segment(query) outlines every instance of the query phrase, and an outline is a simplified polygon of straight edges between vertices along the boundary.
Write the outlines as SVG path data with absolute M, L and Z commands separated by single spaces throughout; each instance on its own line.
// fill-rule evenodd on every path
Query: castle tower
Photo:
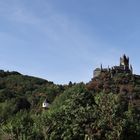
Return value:
M 100 66 L 100 70 L 102 71 L 103 70 L 102 63 Z
M 121 56 L 120 58 L 120 66 L 123 66 L 125 70 L 128 70 L 129 68 L 129 57 L 126 57 L 125 53 L 122 58 Z
M 131 64 L 130 66 L 130 70 L 133 75 L 133 68 Z

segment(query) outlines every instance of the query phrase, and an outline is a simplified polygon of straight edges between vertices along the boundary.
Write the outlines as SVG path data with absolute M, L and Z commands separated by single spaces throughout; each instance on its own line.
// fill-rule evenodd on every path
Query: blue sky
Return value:
M 130 57 L 130 62 L 133 65 L 135 74 L 140 74 L 139 60 L 140 48 L 140 0 L 65 0 L 0 0 L 0 69 L 13 71 L 18 71 L 24 74 L 40 77 L 54 82 L 60 84 L 68 83 L 69 81 L 76 82 L 82 82 L 80 81 L 88 82 L 92 77 L 93 70 L 102 63 L 104 67 L 111 66 L 119 64 L 119 57 L 124 53 Z

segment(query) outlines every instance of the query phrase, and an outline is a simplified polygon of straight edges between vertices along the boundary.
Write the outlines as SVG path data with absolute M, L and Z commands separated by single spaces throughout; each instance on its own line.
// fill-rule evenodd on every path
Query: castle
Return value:
M 96 68 L 93 73 L 94 78 L 95 77 L 97 77 L 103 72 L 110 72 L 110 73 L 112 76 L 116 74 L 117 73 L 131 73 L 132 75 L 133 71 L 132 65 L 129 65 L 129 57 L 126 57 L 125 53 L 121 58 L 120 56 L 120 65 L 118 66 L 114 66 L 111 68 L 107 67 L 109 68 L 102 68 L 102 63 L 100 67 L 101 68 Z

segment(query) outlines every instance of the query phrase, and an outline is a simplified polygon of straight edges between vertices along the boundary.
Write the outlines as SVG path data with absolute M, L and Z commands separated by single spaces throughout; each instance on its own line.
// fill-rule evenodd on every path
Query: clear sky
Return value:
M 138 0 L 0 0 L 0 69 L 13 71 L 18 71 L 24 74 L 39 77 L 61 84 L 68 83 L 69 81 L 76 82 L 82 81 L 87 82 L 92 78 L 93 69 L 98 68 L 102 62 L 104 67 L 111 66 L 119 64 L 119 57 L 124 53 L 129 56 L 135 73 L 140 74 L 140 56 L 140 1 Z

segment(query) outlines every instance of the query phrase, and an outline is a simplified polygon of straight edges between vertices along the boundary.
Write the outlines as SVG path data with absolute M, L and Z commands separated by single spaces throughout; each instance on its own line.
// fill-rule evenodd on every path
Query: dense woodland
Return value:
M 57 85 L 52 82 L 38 78 L 33 77 L 29 76 L 23 75 L 17 72 L 6 72 L 1 70 L 0 73 L 0 139 L 3 140 L 139 140 L 140 138 L 140 76 L 127 73 L 119 73 L 111 77 L 108 72 L 102 73 L 98 77 L 94 78 L 87 84 L 83 83 L 73 83 L 71 82 L 67 85 Z M 47 98 L 50 104 L 49 109 L 42 109 L 42 102 Z

